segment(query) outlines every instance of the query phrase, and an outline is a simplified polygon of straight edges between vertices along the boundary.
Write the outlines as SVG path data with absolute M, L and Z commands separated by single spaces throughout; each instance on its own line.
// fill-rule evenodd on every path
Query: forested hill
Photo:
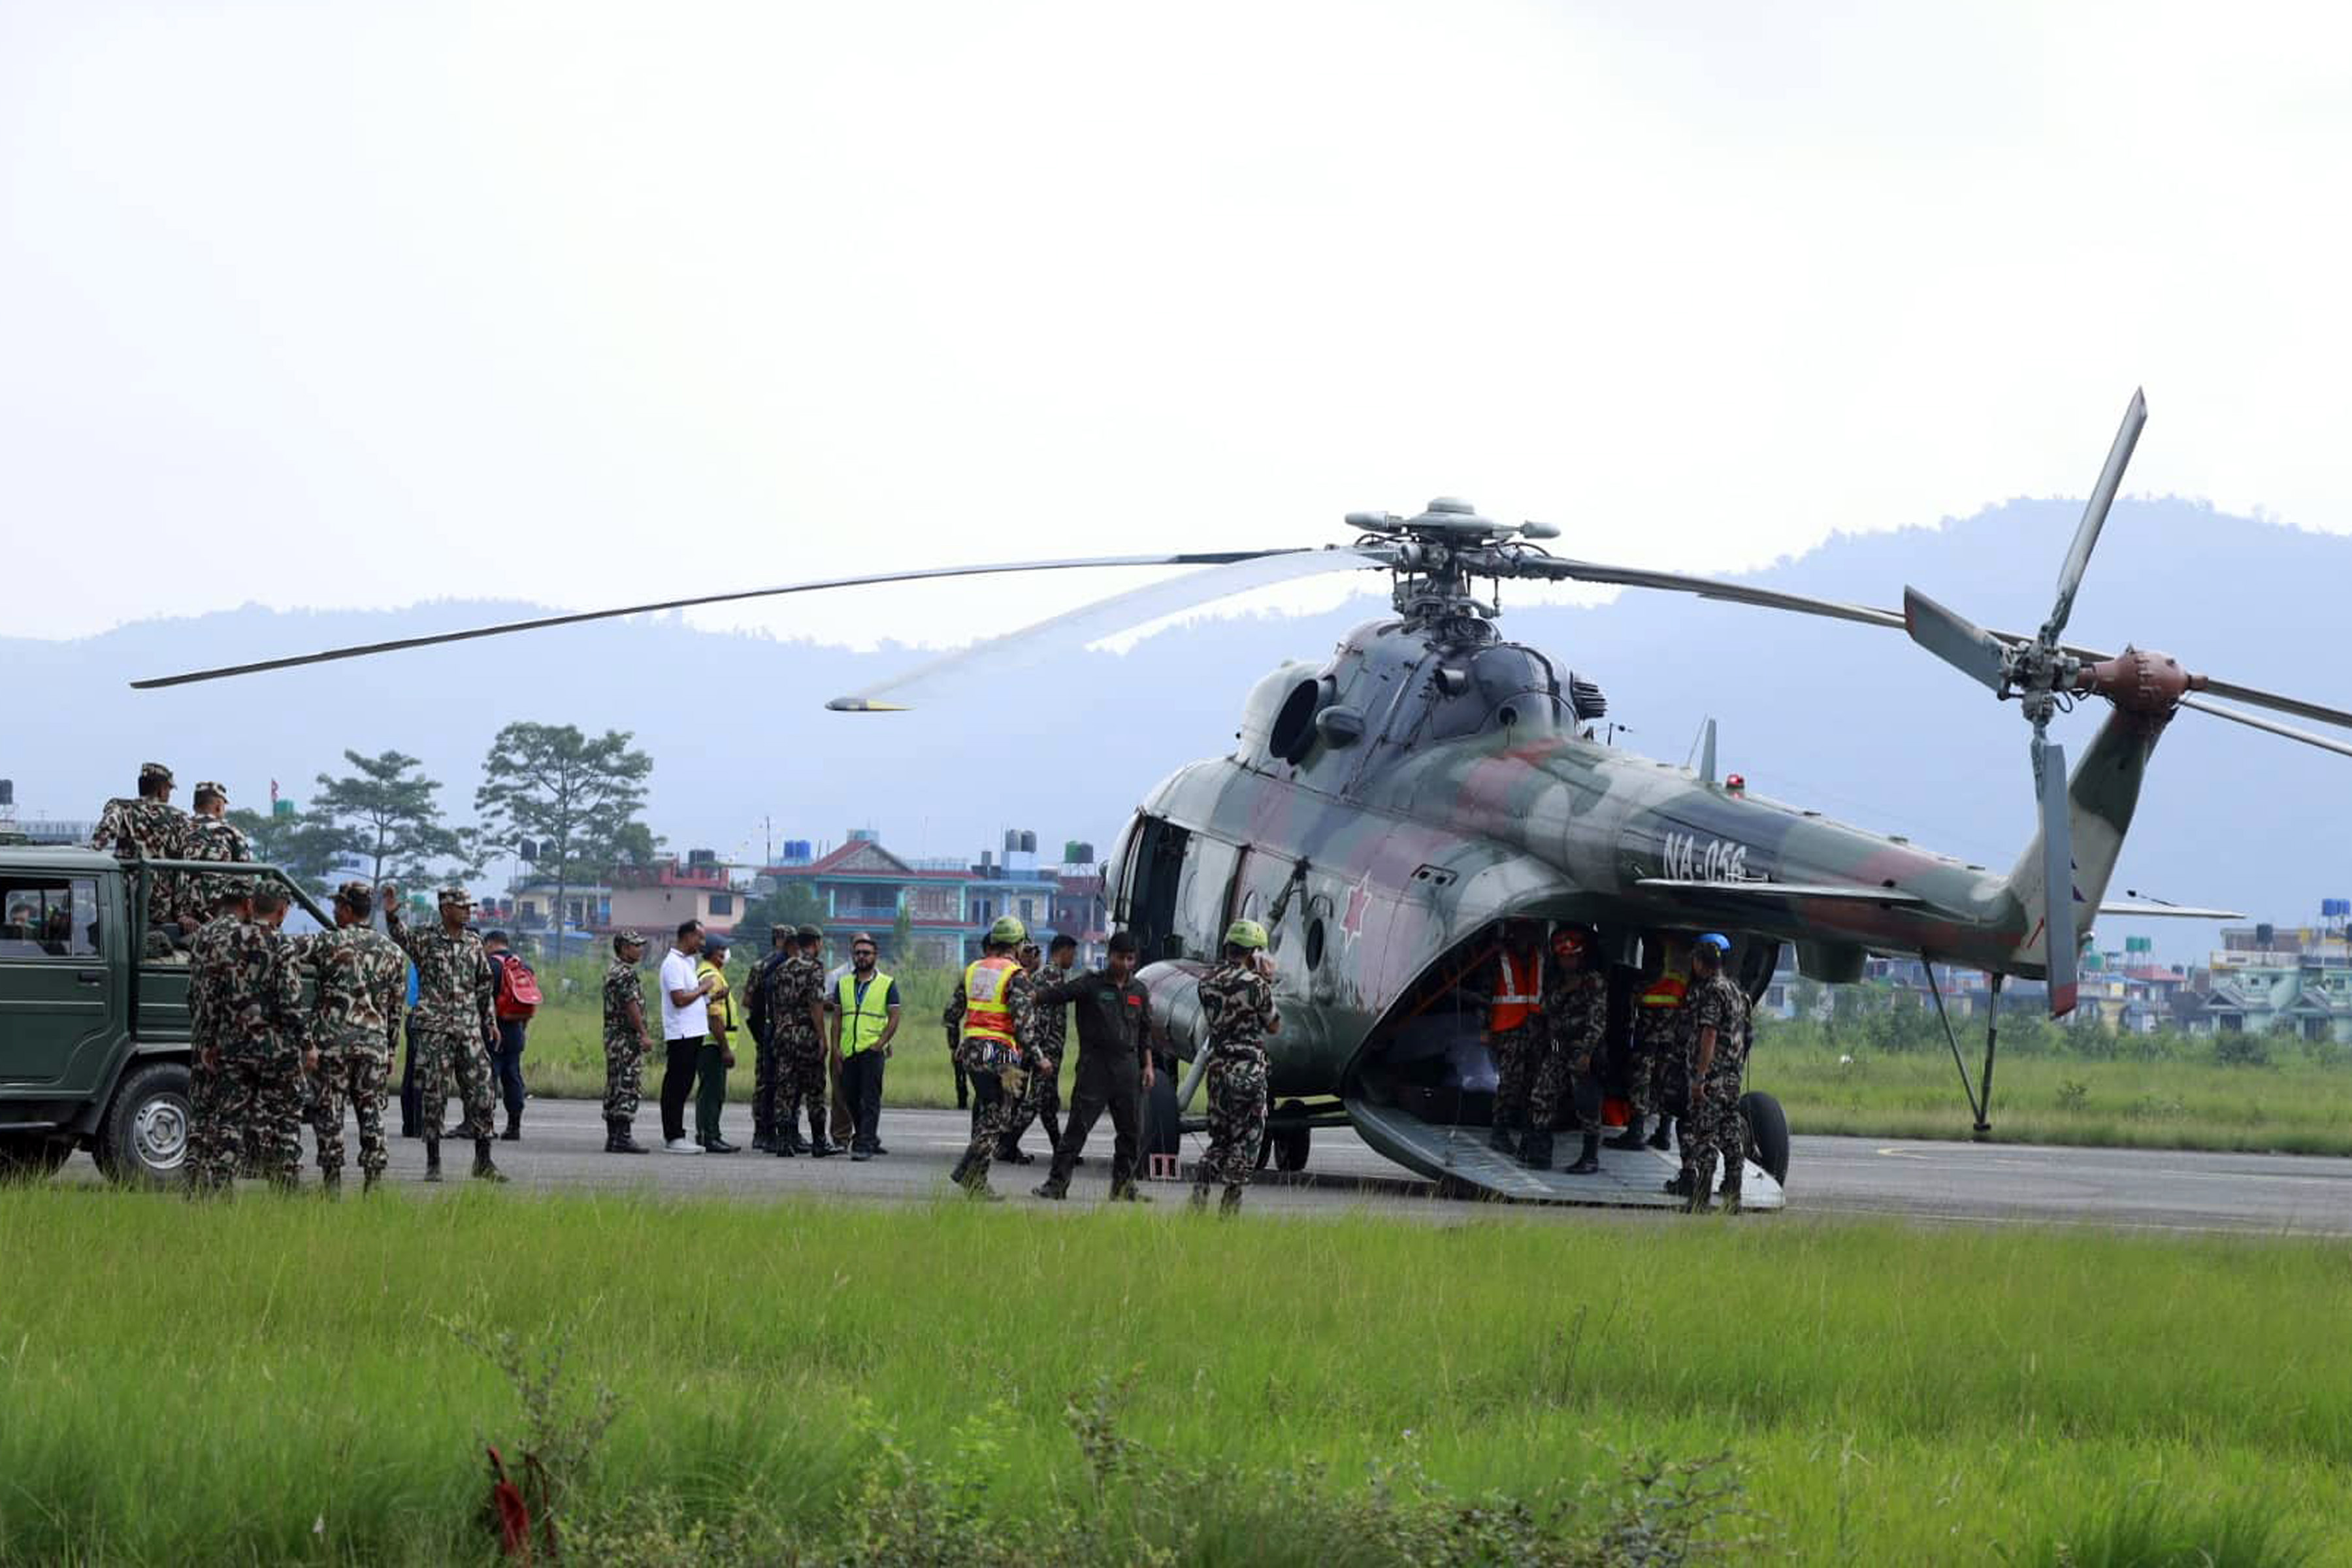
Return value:
M 218 775 L 243 805 L 263 805 L 273 777 L 299 800 L 346 747 L 415 753 L 444 782 L 452 816 L 467 820 L 485 748 L 499 726 L 518 718 L 632 730 L 655 759 L 650 819 L 671 845 L 757 854 L 763 837 L 838 839 L 850 826 L 871 826 L 906 853 L 971 856 L 1011 826 L 1108 846 L 1138 795 L 1175 765 L 1229 745 L 1247 686 L 1283 658 L 1322 656 L 1347 627 L 1383 608 L 1370 596 L 1331 614 L 1198 621 L 1153 635 L 1125 654 L 1067 650 L 1012 700 L 957 703 L 887 717 L 829 714 L 821 701 L 907 667 L 911 658 L 696 631 L 670 618 L 598 624 L 163 692 L 131 692 L 132 677 L 517 616 L 521 604 L 454 601 L 384 613 L 235 611 L 138 624 L 72 643 L 0 638 L 7 676 L 1 766 L 26 815 L 87 816 L 150 755 L 173 762 L 184 784 Z M 1654 594 L 1592 608 L 1513 604 L 1507 586 L 1506 630 L 1602 683 L 1629 746 L 1679 762 L 1706 715 L 1721 721 L 1723 763 L 1761 791 L 1993 864 L 2007 864 L 2031 831 L 2026 731 L 2015 713 L 1892 633 Z M 2352 542 L 2174 502 L 2124 502 L 2111 520 L 2068 635 L 2095 647 L 2138 641 L 2242 681 L 2352 702 L 2345 627 Z M 2194 715 L 2167 737 L 2117 886 L 2297 921 L 2352 887 L 2352 762 Z M 1755 579 L 1805 593 L 1895 607 L 1907 581 L 1987 625 L 2029 629 L 2042 619 L 2080 503 L 2020 501 L 1939 528 L 1841 539 Z M 2158 929 L 2160 952 L 2187 957 L 2210 943 L 2208 929 Z M 2096 720 L 2088 710 L 2061 723 L 2076 750 Z M 1602 554 L 1570 535 L 1561 552 Z

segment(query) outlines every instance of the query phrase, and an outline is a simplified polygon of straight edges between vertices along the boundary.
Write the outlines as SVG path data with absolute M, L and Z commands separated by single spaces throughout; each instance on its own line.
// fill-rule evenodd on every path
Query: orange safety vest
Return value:
M 1500 952 L 1499 984 L 1490 1010 L 1489 1031 L 1497 1034 L 1523 1026 L 1541 1004 L 1542 954 L 1536 954 L 1531 973 L 1523 974 L 1508 948 Z
M 963 981 L 966 1009 L 962 1027 L 962 1039 L 986 1038 L 1008 1045 L 1017 1044 L 1006 996 L 1010 977 L 1020 970 L 1017 963 L 1010 957 L 985 957 L 967 966 Z
M 1656 977 L 1638 998 L 1638 1005 L 1644 1008 L 1678 1008 L 1685 1002 L 1687 987 L 1687 980 L 1681 974 L 1670 971 Z

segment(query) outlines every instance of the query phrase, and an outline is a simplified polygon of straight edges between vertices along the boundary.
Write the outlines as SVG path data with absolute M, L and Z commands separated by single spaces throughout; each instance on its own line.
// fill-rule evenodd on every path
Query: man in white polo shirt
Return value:
M 708 996 L 714 982 L 708 976 L 698 979 L 696 956 L 702 945 L 704 931 L 698 921 L 688 921 L 677 928 L 674 943 L 660 965 L 661 1008 L 667 1058 L 659 1099 L 665 1150 L 675 1154 L 700 1155 L 705 1150 L 687 1138 L 684 1122 L 686 1106 L 693 1089 L 700 1047 L 708 1030 Z

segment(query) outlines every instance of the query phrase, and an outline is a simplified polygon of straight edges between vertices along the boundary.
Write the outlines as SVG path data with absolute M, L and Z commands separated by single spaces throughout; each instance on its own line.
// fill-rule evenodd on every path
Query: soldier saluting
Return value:
M 413 931 L 402 918 L 397 886 L 387 882 L 381 892 L 388 931 L 417 968 L 418 994 L 412 1029 L 421 1058 L 419 1079 L 426 1156 L 425 1182 L 442 1181 L 439 1144 L 450 1075 L 455 1075 L 465 1109 L 463 1126 L 477 1146 L 472 1175 L 487 1181 L 505 1182 L 490 1155 L 493 1094 L 488 1050 L 498 1038 L 495 1013 L 496 978 L 480 938 L 466 926 L 473 901 L 461 887 L 446 887 L 438 893 L 439 927 L 432 931 Z
M 1267 1109 L 1268 1067 L 1264 1038 L 1278 1030 L 1264 926 L 1255 921 L 1235 920 L 1225 933 L 1221 963 L 1200 981 L 1197 994 L 1206 1029 L 1209 1147 L 1198 1165 L 1190 1206 L 1204 1210 L 1210 1185 L 1223 1183 L 1221 1213 L 1238 1213 L 1264 1138 Z

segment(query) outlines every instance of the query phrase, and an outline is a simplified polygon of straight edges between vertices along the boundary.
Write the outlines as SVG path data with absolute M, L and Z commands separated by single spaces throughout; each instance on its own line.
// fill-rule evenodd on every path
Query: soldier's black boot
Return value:
M 440 1140 L 436 1137 L 429 1136 L 425 1139 L 425 1171 L 423 1178 L 425 1182 L 437 1184 L 443 1181 L 440 1153 Z
M 1584 1175 L 1597 1173 L 1601 1168 L 1598 1154 L 1601 1143 L 1598 1133 L 1589 1132 L 1584 1134 L 1579 1157 L 1567 1170 L 1566 1173 L 1572 1175 Z
M 609 1152 L 625 1154 L 645 1154 L 651 1152 L 646 1147 L 635 1142 L 630 1122 L 625 1119 L 614 1118 L 609 1124 L 611 1128 L 607 1147 Z
M 1533 1170 L 1549 1170 L 1551 1166 L 1554 1155 L 1553 1136 L 1550 1131 L 1531 1130 L 1526 1134 L 1519 1146 L 1518 1158 L 1523 1165 Z
M 1605 1147 L 1616 1150 L 1639 1150 L 1644 1146 L 1644 1118 L 1640 1112 L 1631 1114 L 1623 1131 L 1616 1137 L 1606 1141 Z
M 372 1170 L 363 1172 L 362 1193 L 363 1197 L 373 1194 L 382 1184 L 382 1173 Z
M 1675 1120 L 1668 1115 L 1661 1114 L 1655 1130 L 1646 1144 L 1649 1148 L 1663 1152 L 1669 1150 L 1672 1146 L 1672 1133 Z
M 341 1173 L 339 1168 L 322 1169 L 320 1180 L 322 1196 L 330 1200 L 339 1199 L 341 1194 Z
M 1231 1217 L 1241 1213 L 1243 1190 L 1239 1185 L 1227 1185 L 1220 1201 L 1219 1211 L 1221 1217 Z
M 494 1163 L 491 1154 L 491 1138 L 482 1137 L 475 1140 L 476 1154 L 471 1174 L 475 1179 L 496 1183 L 505 1183 L 509 1179 Z
M 781 1155 L 797 1156 L 811 1153 L 812 1146 L 808 1142 L 801 1138 L 796 1127 L 781 1131 L 777 1136 L 775 1152 Z
M 499 1135 L 500 1141 L 515 1142 L 520 1141 L 520 1110 L 509 1111 L 504 1128 Z
M 1516 1156 L 1519 1148 L 1513 1127 L 1499 1119 L 1493 1123 L 1489 1142 L 1491 1148 L 1505 1154 Z

